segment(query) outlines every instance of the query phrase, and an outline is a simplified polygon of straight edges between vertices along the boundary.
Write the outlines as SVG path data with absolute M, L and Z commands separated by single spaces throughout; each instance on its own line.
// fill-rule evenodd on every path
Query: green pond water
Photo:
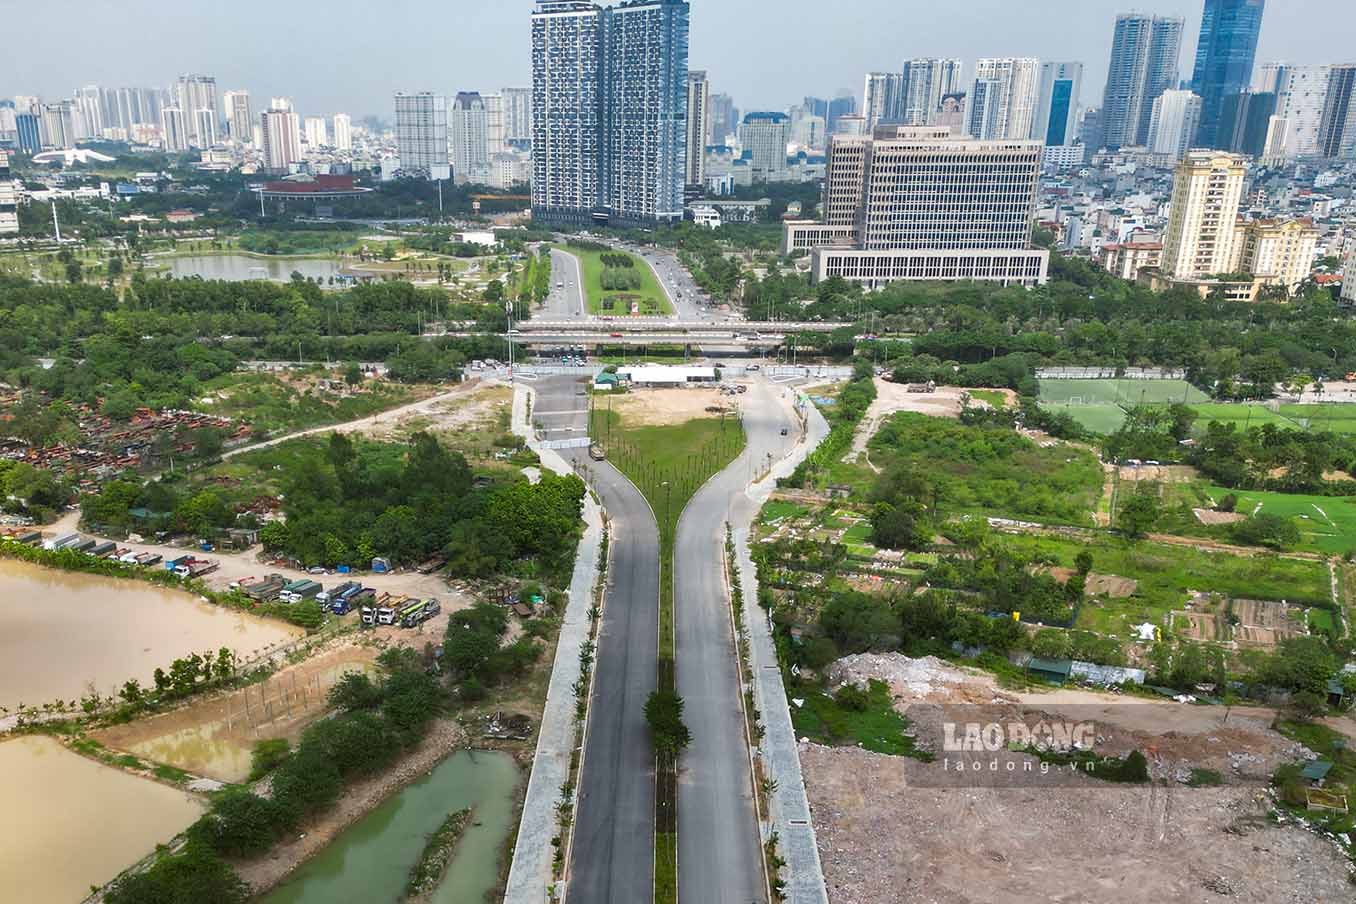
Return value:
M 369 904 L 396 904 L 429 835 L 436 830 L 449 813 L 474 806 L 473 824 L 467 827 L 444 881 L 432 898 L 438 904 L 481 904 L 500 876 L 500 859 L 512 826 L 515 793 L 520 771 L 510 756 L 499 752 L 462 751 L 442 762 L 432 773 L 411 785 L 350 827 L 323 851 L 297 871 L 289 881 L 262 899 L 263 904 L 332 904 L 349 900 Z

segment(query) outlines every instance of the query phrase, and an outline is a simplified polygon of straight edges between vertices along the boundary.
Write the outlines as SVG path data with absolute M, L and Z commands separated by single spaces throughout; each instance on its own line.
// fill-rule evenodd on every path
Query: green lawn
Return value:
M 1229 489 L 1211 485 L 1205 489 L 1211 498 L 1217 501 L 1232 493 L 1238 500 L 1236 511 L 1243 514 L 1270 514 L 1293 518 L 1302 535 L 1303 544 L 1299 549 L 1330 554 L 1343 554 L 1356 548 L 1356 497 L 1315 496 Z
M 1126 418 L 1126 411 L 1118 405 L 1109 403 L 1083 404 L 1075 404 L 1041 401 L 1040 405 L 1044 409 L 1055 412 L 1068 414 L 1085 429 L 1095 434 L 1104 435 L 1113 433 L 1120 428 Z
M 1326 604 L 1331 597 L 1328 570 L 1322 563 L 1267 556 L 1242 557 L 1146 542 L 1134 543 L 1112 537 L 1100 538 L 1090 543 L 1046 537 L 1007 537 L 1002 541 L 1026 553 L 1039 553 L 1054 560 L 1059 566 L 1074 567 L 1077 554 L 1086 548 L 1093 553 L 1095 573 L 1130 578 L 1139 582 L 1132 597 L 1082 606 L 1076 627 L 1126 639 L 1132 626 L 1148 622 L 1162 625 L 1169 611 L 1180 609 L 1190 590 L 1221 593 L 1232 597 L 1268 600 L 1282 600 L 1301 605 Z
M 586 294 L 590 311 L 594 314 L 612 316 L 630 316 L 632 300 L 639 304 L 639 315 L 671 314 L 673 309 L 650 267 L 643 260 L 620 251 L 603 252 L 570 246 L 566 250 L 580 260 Z M 640 277 L 640 288 L 626 291 L 605 291 L 602 286 L 602 276 L 605 269 L 602 259 L 602 253 L 624 255 L 631 258 L 633 265 L 629 270 Z
M 765 524 L 783 518 L 800 518 L 808 513 L 808 508 L 793 502 L 778 500 L 771 500 L 762 509 L 760 519 Z
M 1343 403 L 1298 405 L 1290 404 L 1280 405 L 1280 413 L 1301 428 L 1347 434 L 1356 434 L 1356 404 Z
M 1197 425 L 1200 429 L 1212 421 L 1235 425 L 1240 429 L 1254 428 L 1270 424 L 1280 428 L 1299 429 L 1299 424 L 1261 404 L 1218 403 L 1192 404 L 1191 409 L 1196 412 L 1199 419 Z
M 970 396 L 975 400 L 984 402 L 997 410 L 1006 407 L 1006 397 L 1003 392 L 996 390 L 973 389 L 968 391 Z

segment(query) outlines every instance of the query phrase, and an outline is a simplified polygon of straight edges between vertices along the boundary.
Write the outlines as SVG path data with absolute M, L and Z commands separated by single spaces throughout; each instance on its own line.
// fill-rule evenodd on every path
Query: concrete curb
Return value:
M 808 406 L 806 437 L 789 456 L 774 465 L 770 474 L 745 492 L 750 506 L 741 505 L 731 519 L 740 576 L 745 596 L 744 621 L 749 634 L 755 698 L 766 730 L 760 749 L 768 777 L 777 782 L 768 810 L 772 828 L 779 836 L 779 852 L 785 861 L 785 900 L 794 904 L 827 904 L 828 898 L 807 796 L 800 767 L 797 742 L 771 633 L 771 623 L 758 605 L 757 569 L 751 558 L 749 544 L 751 525 L 758 512 L 776 488 L 776 479 L 789 476 L 829 433 L 829 425 L 813 406 Z
M 570 759 L 576 744 L 573 687 L 580 677 L 579 650 L 590 635 L 591 626 L 588 615 L 597 578 L 597 562 L 603 527 L 601 508 L 586 494 L 583 515 L 586 528 L 578 548 L 564 620 L 560 633 L 535 755 L 516 840 L 504 900 L 508 904 L 540 904 L 549 900 L 549 887 L 552 883 L 552 839 L 557 833 L 557 806 L 561 787 L 569 779 Z M 538 448 L 527 423 L 527 399 L 532 390 L 520 385 L 516 388 L 513 407 L 513 433 L 528 439 L 528 445 L 540 454 L 542 467 L 561 475 L 574 473 L 565 460 L 553 450 Z

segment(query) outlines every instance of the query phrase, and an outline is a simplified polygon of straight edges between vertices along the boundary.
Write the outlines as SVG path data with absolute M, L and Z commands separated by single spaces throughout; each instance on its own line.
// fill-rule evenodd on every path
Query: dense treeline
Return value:
M 744 304 L 751 315 L 790 310 L 810 320 L 843 320 L 874 325 L 875 332 L 915 334 L 912 345 L 891 344 L 895 366 L 914 368 L 920 376 L 950 365 L 975 365 L 1019 355 L 1023 377 L 1037 364 L 1106 367 L 1156 366 L 1184 369 L 1193 384 L 1224 399 L 1270 396 L 1274 385 L 1296 375 L 1330 378 L 1356 370 L 1356 321 L 1341 314 L 1330 291 L 1309 286 L 1292 302 L 1235 303 L 1181 289 L 1159 294 L 1115 277 L 1086 262 L 1054 256 L 1049 285 L 1032 289 L 977 283 L 897 283 L 870 294 L 843 280 L 831 279 L 812 287 L 804 277 L 773 268 L 764 279 L 747 287 Z M 841 353 L 852 335 L 797 336 L 798 345 Z M 1023 389 L 1009 372 L 987 374 L 967 374 L 966 383 Z M 986 385 L 975 381 L 982 375 L 994 378 Z
M 245 360 L 287 360 L 390 361 L 394 378 L 405 381 L 458 379 L 461 367 L 470 359 L 503 356 L 503 342 L 489 335 L 429 340 L 418 339 L 420 324 L 443 318 L 475 321 L 487 330 L 504 330 L 507 318 L 499 306 L 448 304 L 444 294 L 399 282 L 362 285 L 343 292 L 323 294 L 318 286 L 301 280 L 284 285 L 260 281 L 136 280 L 121 297 L 113 290 L 83 285 L 59 286 L 0 276 L 0 380 L 59 399 L 93 405 L 115 398 L 114 413 L 126 418 L 139 405 L 157 408 L 188 408 L 202 383 L 233 371 Z M 57 359 L 49 370 L 32 365 L 31 356 L 48 356 Z
M 1177 404 L 1164 407 L 1146 406 L 1131 408 L 1122 427 L 1103 441 L 1104 456 L 1110 460 L 1134 459 L 1184 462 L 1195 467 L 1216 484 L 1233 489 L 1250 489 L 1313 494 L 1351 495 L 1350 481 L 1329 481 L 1330 471 L 1352 473 L 1356 468 L 1356 437 L 1318 430 L 1309 432 L 1281 428 L 1269 423 L 1249 429 L 1213 421 L 1206 424 L 1203 432 L 1196 430 L 1198 416 L 1189 406 Z
M 578 478 L 545 474 L 537 485 L 524 481 L 473 488 L 471 469 L 460 454 L 448 452 L 431 435 L 419 433 L 405 446 L 354 441 L 335 433 L 323 449 L 300 444 L 283 476 L 286 521 L 265 526 L 263 543 L 310 565 L 362 564 L 379 555 L 397 564 L 413 564 L 440 552 L 447 556 L 453 574 L 482 577 L 519 570 L 530 560 L 540 573 L 555 574 L 569 567 L 582 509 L 584 486 Z

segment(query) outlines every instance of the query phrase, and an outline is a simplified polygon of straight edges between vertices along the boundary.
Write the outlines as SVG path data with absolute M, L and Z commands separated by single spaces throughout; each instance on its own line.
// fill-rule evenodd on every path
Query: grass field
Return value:
M 1206 395 L 1185 381 L 1177 380 L 1144 380 L 1107 379 L 1103 380 L 1040 380 L 1040 404 L 1044 409 L 1068 414 L 1083 427 L 1093 433 L 1105 435 L 1115 432 L 1125 422 L 1125 409 L 1144 404 L 1164 404 L 1176 402 L 1198 403 L 1208 401 Z
M 1133 543 L 1110 537 L 1088 543 L 1045 537 L 1007 537 L 1003 542 L 1026 553 L 1038 553 L 1053 559 L 1059 566 L 1074 567 L 1076 554 L 1086 549 L 1093 554 L 1095 573 L 1135 579 L 1139 584 L 1131 597 L 1083 605 L 1076 627 L 1122 638 L 1130 636 L 1132 626 L 1147 622 L 1163 624 L 1169 611 L 1180 609 L 1188 598 L 1188 591 L 1215 592 L 1233 597 L 1268 600 L 1283 600 L 1300 605 L 1323 604 L 1331 598 L 1328 570 L 1322 563 L 1267 556 L 1245 557 L 1145 542 Z
M 1049 411 L 1068 414 L 1085 429 L 1096 434 L 1105 435 L 1113 433 L 1120 428 L 1126 418 L 1126 411 L 1118 405 L 1110 403 L 1082 404 L 1074 404 L 1042 401 L 1039 406 Z
M 603 252 L 583 249 L 571 246 L 566 250 L 580 260 L 587 300 L 591 314 L 617 316 L 630 316 L 632 300 L 638 303 L 640 315 L 656 315 L 672 313 L 672 308 L 665 293 L 658 283 L 654 273 L 644 261 L 631 255 L 634 265 L 630 270 L 640 276 L 641 288 L 625 291 L 605 291 L 602 286 L 602 276 L 605 269 L 601 256 Z M 619 251 L 609 251 L 609 254 L 625 254 Z
M 1304 539 L 1300 549 L 1328 554 L 1343 554 L 1356 548 L 1356 498 L 1344 497 L 1314 496 L 1228 489 L 1212 485 L 1206 489 L 1211 498 L 1218 500 L 1231 493 L 1239 500 L 1235 511 L 1245 514 L 1270 514 L 1293 518 Z
M 1145 380 L 1108 379 L 1104 380 L 1040 380 L 1040 400 L 1045 403 L 1110 404 L 1130 406 L 1145 404 L 1164 404 L 1176 402 L 1196 403 L 1208 401 L 1208 396 L 1185 381 L 1177 380 Z
M 831 746 L 850 746 L 888 755 L 913 757 L 927 761 L 931 756 L 918 750 L 912 738 L 904 733 L 910 723 L 894 709 L 888 685 L 875 679 L 869 683 L 862 709 L 849 708 L 825 693 L 808 690 L 793 691 L 793 696 L 803 695 L 804 705 L 791 708 L 791 713 L 797 736 L 809 738 Z
M 1300 429 L 1298 424 L 1260 404 L 1214 403 L 1203 403 L 1189 406 L 1199 415 L 1197 425 L 1200 429 L 1210 422 L 1236 425 L 1239 429 L 1259 427 L 1269 423 L 1281 428 Z

